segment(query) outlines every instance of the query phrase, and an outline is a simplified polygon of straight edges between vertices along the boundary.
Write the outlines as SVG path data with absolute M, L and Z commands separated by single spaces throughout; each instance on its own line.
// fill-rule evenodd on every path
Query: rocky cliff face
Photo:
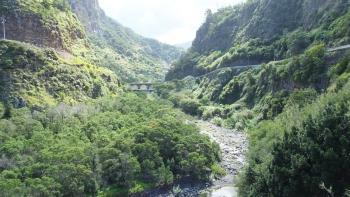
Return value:
M 79 21 L 75 18 L 73 13 L 66 8 L 58 7 L 58 4 L 40 3 L 32 1 L 5 0 L 0 6 L 0 14 L 6 18 L 6 39 L 15 40 L 31 43 L 40 46 L 49 47 L 58 49 L 69 50 L 69 48 L 76 40 L 85 38 L 85 34 Z
M 103 10 L 99 7 L 98 0 L 69 0 L 72 10 L 78 17 L 85 27 L 86 31 L 91 35 L 96 37 L 101 40 L 104 44 L 109 46 L 120 53 L 127 55 L 141 53 L 144 57 L 152 59 L 156 61 L 165 62 L 168 64 L 180 57 L 181 53 L 182 53 L 180 49 L 176 47 L 161 43 L 155 40 L 151 39 L 145 38 L 135 33 L 130 29 L 123 26 L 106 15 Z M 137 59 L 137 56 L 132 57 Z
M 233 45 L 243 43 L 245 40 L 258 38 L 263 40 L 270 41 L 275 39 L 284 33 L 290 32 L 298 28 L 304 28 L 309 30 L 320 25 L 320 21 L 329 20 L 339 17 L 347 11 L 349 7 L 349 2 L 345 0 L 296 0 L 292 1 L 286 0 L 250 0 L 242 6 L 238 6 L 233 8 L 226 8 L 221 10 L 213 15 L 209 16 L 203 26 L 198 30 L 196 38 L 193 43 L 193 49 L 198 52 L 203 53 L 218 50 L 227 50 Z
M 287 58 L 303 51 L 311 44 L 319 41 L 324 42 L 328 45 L 337 45 L 346 44 L 350 41 L 348 24 L 350 2 L 346 0 L 249 0 L 243 4 L 233 7 L 224 8 L 215 13 L 208 12 L 206 22 L 201 26 L 193 43 L 191 50 L 176 63 L 168 74 L 166 79 L 182 78 L 188 75 L 196 75 L 210 72 L 214 69 L 221 67 L 229 67 L 268 63 L 269 61 Z M 182 74 L 184 70 L 186 70 L 186 74 Z
M 86 28 L 87 32 L 96 32 L 100 31 L 100 22 L 101 16 L 105 16 L 103 12 L 99 6 L 98 0 L 70 0 L 70 4 L 73 12 L 78 16 L 79 20 L 83 23 Z
M 27 15 L 23 15 L 16 13 L 14 13 L 6 16 L 7 20 L 6 25 L 6 38 L 11 40 L 15 40 L 32 43 L 39 46 L 45 46 L 62 49 L 63 47 L 63 41 L 59 35 L 52 33 L 51 29 L 43 27 L 44 25 L 38 16 L 32 15 L 33 16 Z M 56 29 L 52 31 L 58 31 Z
M 145 38 L 137 34 L 130 29 L 125 27 L 114 20 L 108 17 L 100 7 L 97 0 L 69 0 L 70 6 L 84 26 L 90 42 L 94 51 L 115 51 L 115 56 L 113 61 L 107 61 L 98 57 L 93 60 L 96 64 L 107 67 L 119 74 L 124 81 L 132 82 L 133 81 L 149 81 L 162 80 L 169 67 L 170 63 L 179 58 L 182 52 L 179 48 L 161 43 L 153 39 Z M 111 54 L 100 54 L 97 56 L 111 56 Z M 129 71 L 131 67 L 133 71 Z
M 107 16 L 99 6 L 98 0 L 31 0 L 2 0 L 0 4 L 0 16 L 6 16 L 6 25 L 7 39 L 25 42 L 41 47 L 48 47 L 68 52 L 74 56 L 77 56 L 93 64 L 100 66 L 109 68 L 116 73 L 125 81 L 159 80 L 163 79 L 165 74 L 169 67 L 169 64 L 179 57 L 183 51 L 175 47 L 161 43 L 155 40 L 145 38 L 135 33 Z

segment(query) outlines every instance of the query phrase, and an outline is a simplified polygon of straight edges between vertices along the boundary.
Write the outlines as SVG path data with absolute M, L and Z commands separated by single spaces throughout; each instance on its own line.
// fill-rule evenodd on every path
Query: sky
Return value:
M 195 38 L 196 31 L 205 20 L 205 12 L 208 8 L 214 11 L 222 7 L 239 3 L 245 0 L 99 0 L 100 5 L 107 15 L 111 17 L 123 25 L 132 29 L 137 33 L 147 37 L 156 39 L 162 42 L 175 45 L 190 42 Z

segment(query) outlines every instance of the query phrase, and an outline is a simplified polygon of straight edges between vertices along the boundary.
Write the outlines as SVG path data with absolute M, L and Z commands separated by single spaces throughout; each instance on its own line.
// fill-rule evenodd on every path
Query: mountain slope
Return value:
M 345 0 L 301 0 L 291 1 L 285 0 L 281 1 L 265 0 L 250 0 L 243 4 L 233 7 L 224 8 L 215 13 L 208 12 L 205 23 L 198 30 L 197 35 L 189 52 L 182 57 L 173 67 L 167 75 L 167 79 L 171 79 L 182 78 L 189 75 L 196 76 L 206 73 L 221 67 L 229 67 L 260 64 L 268 62 L 272 60 L 280 60 L 301 53 L 312 43 L 318 41 L 325 42 L 327 46 L 336 46 L 348 43 L 350 34 L 348 26 L 350 16 L 349 5 L 349 1 Z
M 78 58 L 74 58 L 69 61 L 62 59 L 53 49 L 42 49 L 29 44 L 12 41 L 0 41 L 0 52 L 1 56 L 0 63 L 0 89 L 1 101 L 12 105 L 16 108 L 35 105 L 39 106 L 54 105 L 60 102 L 71 103 L 75 103 L 83 101 L 89 98 L 97 98 L 102 96 L 115 95 L 121 91 L 121 85 L 115 74 L 108 69 L 95 66 Z
M 6 18 L 6 31 L 7 39 L 31 43 L 40 46 L 50 47 L 59 50 L 69 50 L 76 43 L 85 39 L 86 35 L 82 25 L 72 12 L 69 11 L 69 5 L 61 1 L 48 1 L 26 0 L 3 0 L 0 6 L 0 14 Z
M 73 11 L 82 22 L 86 29 L 89 39 L 94 44 L 93 49 L 102 53 L 94 56 L 98 57 L 94 61 L 96 64 L 105 65 L 112 70 L 120 74 L 121 77 L 127 76 L 130 79 L 124 79 L 128 81 L 139 80 L 155 80 L 151 78 L 154 78 L 158 80 L 162 79 L 168 69 L 168 65 L 178 58 L 181 54 L 181 50 L 175 47 L 161 43 L 155 40 L 142 37 L 108 17 L 105 14 L 99 6 L 97 0 L 89 0 L 85 1 L 75 0 L 71 0 L 70 3 Z M 117 52 L 117 61 L 105 63 L 103 59 L 99 59 L 99 55 L 103 57 L 103 53 L 107 50 L 112 50 Z M 136 74 L 128 73 L 122 73 L 125 67 L 129 67 Z
M 94 65 L 85 58 L 74 54 L 75 48 L 79 48 L 89 50 L 89 45 L 84 28 L 76 16 L 70 10 L 70 5 L 65 1 L 38 1 L 34 0 L 16 1 L 9 1 L 5 0 L 0 5 L 1 15 L 4 15 L 6 19 L 6 28 L 8 41 L 0 41 L 0 76 L 1 86 L 0 90 L 1 100 L 8 106 L 13 106 L 16 108 L 20 108 L 28 106 L 39 106 L 54 105 L 60 102 L 75 103 L 102 96 L 115 95 L 121 90 L 121 82 L 115 74 L 108 69 Z
M 329 50 L 330 48 L 350 44 L 350 2 L 342 0 L 252 0 L 238 6 L 225 8 L 215 13 L 208 12 L 207 20 L 199 30 L 191 48 L 173 67 L 166 77 L 169 81 L 158 88 L 158 94 L 171 100 L 175 106 L 182 108 L 186 112 L 212 121 L 216 124 L 234 128 L 248 133 L 250 142 L 247 164 L 239 178 L 240 196 L 349 196 L 350 188 L 349 179 L 350 173 L 347 167 L 349 163 L 349 111 L 350 53 L 349 49 L 339 50 Z
M 167 45 L 154 40 L 141 37 L 129 29 L 122 26 L 106 16 L 99 6 L 97 0 L 78 1 L 74 0 L 62 0 L 58 1 L 38 0 L 5 0 L 0 6 L 0 14 L 5 16 L 7 20 L 6 25 L 8 39 L 16 40 L 30 43 L 38 46 L 55 48 L 56 50 L 67 52 L 75 56 L 81 57 L 96 65 L 106 67 L 113 71 L 124 81 L 161 80 L 164 76 L 169 64 L 175 59 L 180 56 L 181 52 L 178 48 Z
M 120 53 L 126 55 L 126 53 L 135 50 L 135 51 L 139 50 L 143 55 L 163 61 L 167 63 L 171 63 L 179 57 L 180 50 L 173 46 L 161 43 L 155 40 L 151 39 L 145 38 L 133 32 L 132 30 L 121 25 L 117 22 L 105 15 L 102 9 L 100 8 L 97 0 L 88 0 L 84 1 L 78 0 L 70 0 L 71 7 L 73 12 L 77 15 L 79 19 L 86 28 L 86 30 L 90 35 L 98 37 L 100 41 L 104 41 L 111 47 L 115 49 Z

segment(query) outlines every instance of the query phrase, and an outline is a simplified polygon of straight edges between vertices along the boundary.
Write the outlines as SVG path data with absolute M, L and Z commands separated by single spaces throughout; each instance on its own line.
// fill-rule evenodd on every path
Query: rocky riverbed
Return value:
M 203 134 L 207 135 L 214 141 L 220 145 L 221 152 L 222 156 L 222 160 L 221 165 L 226 171 L 227 175 L 218 180 L 214 180 L 212 186 L 202 191 L 200 191 L 203 196 L 208 196 L 213 197 L 217 196 L 224 197 L 232 197 L 237 195 L 237 191 L 235 187 L 234 187 L 236 175 L 237 175 L 244 165 L 245 161 L 245 154 L 247 150 L 248 146 L 248 142 L 246 134 L 242 132 L 217 126 L 209 122 L 199 120 L 195 122 L 200 129 Z
M 201 196 L 206 197 L 235 197 L 237 194 L 237 190 L 234 186 L 236 176 L 245 164 L 245 156 L 248 146 L 248 141 L 246 135 L 242 132 L 217 126 L 209 122 L 200 120 L 195 120 L 194 122 L 200 129 L 202 134 L 209 136 L 211 140 L 219 144 L 221 149 L 222 159 L 221 166 L 226 170 L 227 174 L 226 176 L 212 182 L 213 183 L 194 183 L 189 180 L 176 183 L 178 187 L 153 190 L 145 193 L 141 196 L 164 197 L 170 197 L 177 193 L 176 196 L 183 197 Z

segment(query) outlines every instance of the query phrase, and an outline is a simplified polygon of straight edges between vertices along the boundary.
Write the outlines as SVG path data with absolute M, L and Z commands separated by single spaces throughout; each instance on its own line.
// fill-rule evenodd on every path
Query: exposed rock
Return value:
M 47 8 L 51 11 L 55 10 L 55 12 L 65 15 L 65 20 L 71 20 L 68 26 L 62 26 L 57 18 L 51 16 L 47 16 L 39 11 L 34 11 L 30 10 L 25 3 L 17 0 L 3 0 L 2 5 L 0 8 L 1 13 L 6 19 L 6 39 L 15 40 L 29 43 L 43 47 L 49 47 L 58 49 L 69 50 L 70 45 L 77 39 L 84 39 L 85 35 L 82 30 L 80 22 L 75 18 L 72 13 L 67 10 L 60 10 L 57 8 Z
M 70 4 L 73 11 L 78 17 L 79 19 L 84 25 L 87 31 L 96 33 L 101 31 L 99 21 L 101 17 L 101 15 L 105 15 L 99 6 L 98 0 L 70 0 Z
M 315 30 L 319 31 L 325 24 L 335 20 L 346 14 L 350 5 L 348 0 L 250 0 L 240 5 L 220 9 L 217 13 L 208 15 L 205 23 L 199 29 L 191 48 L 174 66 L 166 76 L 166 80 L 181 79 L 189 75 L 196 76 L 210 72 L 220 67 L 230 67 L 252 65 L 267 63 L 274 60 L 285 58 L 289 46 L 284 46 L 284 44 L 275 42 L 288 34 L 297 30 L 308 32 Z M 260 53 L 253 53 L 254 49 L 263 46 L 268 47 Z M 273 48 L 266 49 L 272 44 L 281 45 L 279 49 Z M 315 38 L 318 40 L 333 43 L 328 39 Z M 216 53 L 220 53 L 213 60 L 212 55 Z M 335 38 L 339 42 L 343 42 L 341 39 Z M 243 49 L 239 53 L 235 50 Z M 249 43 L 250 48 L 241 46 L 248 46 Z M 302 48 L 306 49 L 308 44 Z

